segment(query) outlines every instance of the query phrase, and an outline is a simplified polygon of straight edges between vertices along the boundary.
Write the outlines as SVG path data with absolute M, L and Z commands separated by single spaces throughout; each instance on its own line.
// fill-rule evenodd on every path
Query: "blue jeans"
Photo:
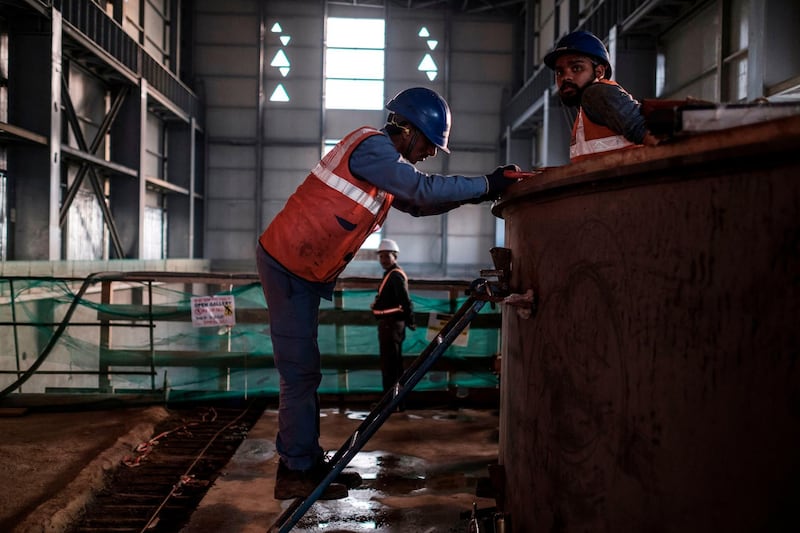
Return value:
M 284 464 L 292 470 L 307 470 L 323 459 L 323 451 L 319 444 L 319 419 L 320 411 L 318 389 L 321 379 L 321 358 L 317 341 L 320 295 L 306 282 L 289 273 L 271 258 L 259 245 L 257 251 L 257 265 L 270 316 L 270 335 L 273 347 L 274 361 L 280 376 L 278 423 L 276 448 Z

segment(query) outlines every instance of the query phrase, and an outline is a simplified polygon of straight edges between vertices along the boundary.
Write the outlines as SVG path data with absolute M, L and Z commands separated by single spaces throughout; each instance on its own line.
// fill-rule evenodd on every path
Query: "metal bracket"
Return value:
M 512 265 L 512 249 L 501 247 L 494 247 L 490 251 L 495 266 L 494 270 L 481 270 L 480 273 L 483 278 L 496 277 L 497 283 L 488 282 L 481 292 L 474 295 L 478 299 L 485 299 L 493 303 L 500 302 L 515 307 L 518 315 L 525 320 L 536 313 L 538 301 L 537 296 L 532 289 L 528 289 L 522 294 L 511 293 L 510 284 Z

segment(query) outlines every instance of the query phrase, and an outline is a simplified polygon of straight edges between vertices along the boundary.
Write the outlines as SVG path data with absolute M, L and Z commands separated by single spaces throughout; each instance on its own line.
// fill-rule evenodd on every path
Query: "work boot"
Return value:
M 312 492 L 325 477 L 325 473 L 319 468 L 313 468 L 303 471 L 289 469 L 283 462 L 279 461 L 274 492 L 274 498 L 280 500 L 304 498 Z M 348 487 L 340 482 L 332 482 L 323 492 L 319 499 L 326 500 L 342 499 L 348 496 Z
M 356 472 L 351 472 L 341 471 L 334 480 L 334 483 L 343 484 L 349 489 L 356 488 L 362 484 L 362 477 Z M 332 465 L 328 462 L 322 459 L 314 468 L 319 471 L 320 478 L 324 478 L 331 471 Z

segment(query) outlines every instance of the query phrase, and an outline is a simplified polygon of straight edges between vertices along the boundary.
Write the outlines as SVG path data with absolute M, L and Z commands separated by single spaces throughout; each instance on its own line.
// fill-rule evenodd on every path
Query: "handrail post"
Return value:
M 337 322 L 335 326 L 336 353 L 342 355 L 346 355 L 347 348 L 346 325 Z M 347 392 L 349 387 L 349 377 L 347 369 L 337 371 L 337 387 L 340 392 L 339 396 L 341 405 L 344 395 L 341 391 Z M 344 290 L 334 290 L 334 308 L 338 311 L 344 309 Z
M 109 375 L 109 366 L 107 356 L 110 352 L 111 344 L 111 327 L 110 320 L 106 318 L 102 318 L 100 322 L 99 352 L 98 368 L 99 372 L 98 377 L 98 388 L 100 392 L 108 393 L 112 391 L 111 381 Z M 113 298 L 112 281 L 104 279 L 101 283 L 101 301 L 102 305 L 111 305 Z
M 13 326 L 13 332 L 15 352 L 16 361 L 17 379 L 21 377 L 20 359 L 19 350 L 18 327 L 16 317 L 15 296 L 13 282 L 13 280 L 9 279 L 10 300 Z M 19 392 L 22 392 L 21 387 Z
M 152 280 L 148 280 L 148 304 L 149 330 L 150 356 L 151 386 L 151 391 L 155 391 L 155 378 L 156 374 L 155 367 L 155 356 L 154 335 L 154 331 L 153 302 Z

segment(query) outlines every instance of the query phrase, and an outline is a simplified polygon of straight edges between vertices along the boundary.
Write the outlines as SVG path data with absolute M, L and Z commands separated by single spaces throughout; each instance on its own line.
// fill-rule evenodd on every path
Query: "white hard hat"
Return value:
M 392 252 L 399 253 L 399 248 L 397 244 L 394 240 L 388 239 L 383 239 L 380 243 L 377 252 L 389 251 Z

